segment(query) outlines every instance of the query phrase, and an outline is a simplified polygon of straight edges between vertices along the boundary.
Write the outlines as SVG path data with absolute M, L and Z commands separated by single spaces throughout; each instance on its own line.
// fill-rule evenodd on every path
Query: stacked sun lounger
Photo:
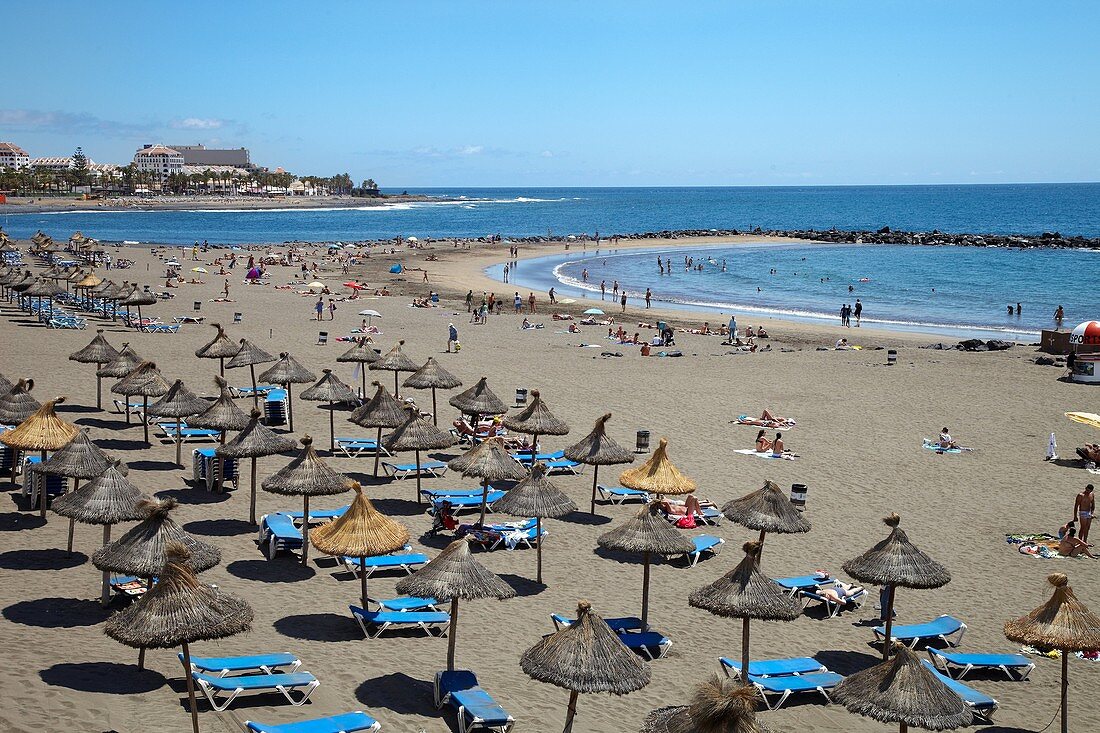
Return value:
M 749 662 L 748 679 L 759 690 L 767 708 L 771 710 L 779 709 L 791 695 L 806 692 L 816 692 L 821 694 L 827 702 L 831 702 L 829 691 L 843 680 L 842 676 L 832 672 L 814 658 L 803 657 Z M 731 677 L 741 677 L 741 662 L 730 658 L 723 657 L 718 660 L 724 672 Z
M 269 426 L 279 425 L 283 425 L 287 423 L 288 410 L 288 399 L 286 390 L 282 389 L 273 389 L 268 392 L 265 398 L 264 405 L 264 423 Z
M 457 717 L 457 726 L 460 733 L 478 730 L 493 731 L 497 733 L 506 733 L 511 730 L 515 722 L 514 718 L 483 689 L 479 685 L 475 673 L 467 670 L 438 671 L 435 676 L 434 692 L 436 708 L 448 706 L 455 710 Z
M 289 515 L 277 512 L 262 516 L 259 529 L 258 543 L 261 548 L 266 548 L 265 554 L 269 560 L 274 559 L 280 552 L 290 552 L 301 549 L 303 545 L 303 539 L 302 532 Z
M 311 673 L 296 671 L 302 663 L 294 655 L 281 653 L 235 657 L 208 658 L 192 657 L 189 673 L 199 689 L 216 711 L 224 711 L 240 695 L 246 693 L 279 693 L 294 706 L 302 706 L 320 683 Z M 181 663 L 184 657 L 180 654 Z
M 664 635 L 649 628 L 644 628 L 640 619 L 636 617 L 613 617 L 604 619 L 611 630 L 616 632 L 620 641 L 628 648 L 651 661 L 663 657 L 671 647 L 673 641 Z M 551 619 L 556 629 L 567 627 L 573 624 L 576 620 L 555 613 L 551 615 Z
M 49 499 L 65 494 L 68 489 L 68 478 L 60 476 L 46 474 L 33 470 L 33 466 L 41 463 L 41 456 L 26 456 L 23 460 L 23 471 L 24 477 L 22 493 L 25 498 L 29 495 L 29 507 L 34 508 L 40 506 L 40 502 L 46 501 L 48 506 Z
M 193 481 L 197 484 L 204 485 L 209 490 L 213 490 L 217 484 L 217 475 L 223 465 L 225 470 L 225 475 L 223 481 L 223 487 L 230 484 L 237 489 L 239 480 L 238 467 L 238 458 L 218 459 L 214 448 L 193 449 Z

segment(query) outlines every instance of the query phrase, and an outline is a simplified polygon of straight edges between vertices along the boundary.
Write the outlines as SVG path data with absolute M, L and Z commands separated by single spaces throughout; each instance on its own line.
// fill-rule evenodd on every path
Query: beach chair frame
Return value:
M 927 652 L 932 664 L 943 674 L 957 680 L 962 680 L 970 672 L 976 670 L 1000 670 L 1010 681 L 1026 681 L 1036 665 L 1032 662 L 1018 665 L 990 664 L 983 664 L 976 662 L 961 663 L 949 659 L 941 654 L 941 650 L 928 647 Z M 1008 656 L 1020 656 L 1018 655 L 1004 655 Z
M 196 672 L 191 672 L 192 677 L 214 710 L 218 712 L 224 712 L 238 696 L 246 692 L 260 694 L 274 692 L 279 692 L 294 706 L 300 706 L 306 703 L 314 690 L 319 686 L 320 682 L 308 672 L 237 677 L 215 677 L 209 679 L 233 681 L 255 680 L 261 677 L 270 678 L 268 687 L 238 686 L 231 689 L 224 689 L 211 683 L 206 675 Z M 310 679 L 301 684 L 295 680 L 300 675 L 308 675 Z M 296 701 L 293 695 L 294 690 L 301 696 Z M 219 701 L 219 694 L 224 696 Z
M 399 480 L 415 477 L 418 473 L 416 464 L 398 464 L 383 461 L 381 466 L 388 477 Z M 440 478 L 446 474 L 448 467 L 446 463 L 437 461 L 422 462 L 419 469 L 420 476 Z
M 363 610 L 351 604 L 350 608 L 354 618 L 363 632 L 366 638 L 376 639 L 396 624 L 398 628 L 418 628 L 430 637 L 446 637 L 449 630 L 450 618 L 448 612 L 426 612 L 434 614 L 439 613 L 447 616 L 448 621 L 400 620 L 401 615 L 410 619 L 416 616 L 420 616 L 421 612 L 404 611 L 400 612 L 366 612 L 370 613 L 378 613 L 386 616 L 387 620 L 380 623 L 369 621 L 364 618 Z M 375 634 L 371 634 L 368 626 L 376 628 Z
M 947 614 L 943 614 L 927 624 L 934 623 L 941 619 L 950 618 L 958 622 L 960 628 L 947 632 L 902 638 L 896 635 L 900 628 L 904 630 L 905 626 L 892 626 L 892 641 L 898 641 L 913 649 L 921 642 L 927 643 L 932 640 L 938 639 L 950 647 L 955 647 L 959 646 L 967 628 L 965 623 Z M 877 627 L 873 629 L 877 642 L 884 642 L 885 631 L 883 627 Z M 925 624 L 915 624 L 909 626 L 917 626 Z M 950 637 L 955 637 L 953 641 Z

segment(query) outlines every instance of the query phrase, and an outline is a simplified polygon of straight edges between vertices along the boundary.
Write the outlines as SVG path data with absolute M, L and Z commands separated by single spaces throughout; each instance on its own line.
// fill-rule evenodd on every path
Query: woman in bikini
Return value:
M 1058 549 L 1060 554 L 1066 557 L 1074 557 L 1081 555 L 1095 559 L 1096 556 L 1091 554 L 1086 543 L 1077 538 L 1076 528 L 1069 528 L 1064 536 L 1059 543 Z
M 770 451 L 773 446 L 772 442 L 765 436 L 765 430 L 761 429 L 758 433 L 755 443 L 755 451 L 759 453 L 764 453 Z

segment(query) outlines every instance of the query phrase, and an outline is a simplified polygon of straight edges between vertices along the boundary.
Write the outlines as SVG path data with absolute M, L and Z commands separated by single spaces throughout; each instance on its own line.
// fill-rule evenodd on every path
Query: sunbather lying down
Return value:
M 769 428 L 782 427 L 791 427 L 796 424 L 794 420 L 777 415 L 765 408 L 759 418 L 752 418 L 744 417 L 738 418 L 737 423 L 745 425 L 751 425 Z
M 833 585 L 823 587 L 818 589 L 816 593 L 837 603 L 848 603 L 866 590 L 861 586 L 840 581 L 835 581 Z
M 702 507 L 717 508 L 717 505 L 711 500 L 705 500 L 701 501 L 693 495 L 689 495 L 684 501 L 666 499 L 661 501 L 659 505 L 661 509 L 666 515 L 673 516 L 702 516 Z
M 1075 450 L 1079 457 L 1087 463 L 1091 463 L 1100 464 L 1100 444 L 1086 444 L 1082 447 Z

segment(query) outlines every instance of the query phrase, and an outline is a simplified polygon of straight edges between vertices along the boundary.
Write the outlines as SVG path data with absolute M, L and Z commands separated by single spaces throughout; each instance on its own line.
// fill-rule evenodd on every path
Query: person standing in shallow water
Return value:
M 860 326 L 861 319 L 861 315 L 863 307 L 861 302 L 859 298 L 857 298 L 854 307 L 854 314 L 856 321 L 856 327 Z
M 627 302 L 627 295 L 624 289 L 622 293 L 620 301 L 621 307 L 621 312 L 625 313 Z
M 645 305 L 646 309 L 650 309 L 651 305 L 652 292 L 650 288 L 647 287 L 645 295 Z

